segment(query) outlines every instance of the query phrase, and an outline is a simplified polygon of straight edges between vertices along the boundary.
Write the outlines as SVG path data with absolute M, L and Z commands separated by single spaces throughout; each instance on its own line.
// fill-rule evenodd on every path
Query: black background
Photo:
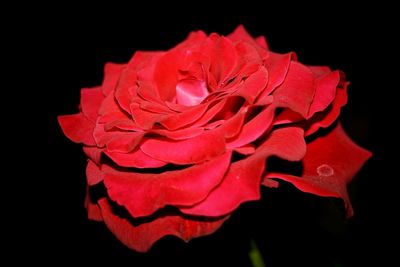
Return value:
M 27 154 L 35 164 L 29 168 L 28 182 L 21 186 L 29 190 L 28 199 L 15 210 L 24 217 L 18 231 L 25 230 L 14 242 L 17 248 L 25 247 L 30 258 L 59 265 L 66 262 L 100 264 L 110 262 L 115 266 L 157 266 L 163 264 L 167 266 L 250 266 L 247 255 L 251 238 L 255 239 L 260 248 L 267 266 L 359 266 L 377 261 L 382 267 L 392 252 L 387 249 L 394 232 L 389 231 L 392 222 L 390 204 L 393 200 L 388 188 L 394 178 L 388 161 L 392 128 L 389 123 L 393 108 L 389 103 L 394 86 L 389 81 L 394 72 L 387 63 L 394 51 L 390 40 L 392 25 L 387 17 L 378 19 L 381 10 L 374 7 L 361 7 L 351 10 L 339 5 L 335 7 L 322 7 L 318 10 L 301 11 L 291 7 L 267 10 L 257 15 L 240 15 L 226 12 L 215 15 L 206 14 L 198 15 L 189 12 L 165 13 L 161 16 L 153 14 L 150 9 L 114 10 L 101 14 L 87 11 L 79 12 L 75 9 L 62 12 L 62 8 L 26 23 L 22 40 L 30 44 L 19 54 L 34 56 L 23 70 L 34 74 L 24 98 L 30 104 L 26 110 L 27 119 L 23 126 L 32 130 L 29 149 L 19 154 L 22 162 Z M 56 121 L 57 115 L 77 113 L 80 88 L 99 85 L 102 81 L 103 67 L 106 62 L 127 62 L 136 50 L 167 50 L 183 40 L 190 31 L 200 29 L 227 35 L 239 24 L 243 24 L 253 36 L 265 35 L 272 50 L 281 53 L 295 51 L 301 62 L 312 65 L 324 65 L 343 70 L 351 82 L 348 105 L 344 108 L 341 116 L 344 127 L 353 140 L 375 154 L 349 186 L 350 194 L 355 210 L 355 217 L 346 221 L 340 200 L 321 198 L 300 192 L 290 185 L 283 183 L 280 189 L 262 189 L 262 201 L 243 204 L 226 223 L 213 235 L 193 240 L 187 244 L 175 238 L 167 237 L 156 243 L 150 252 L 142 254 L 131 251 L 114 238 L 102 223 L 88 221 L 83 204 L 85 189 L 85 158 L 80 146 L 72 143 L 64 137 Z

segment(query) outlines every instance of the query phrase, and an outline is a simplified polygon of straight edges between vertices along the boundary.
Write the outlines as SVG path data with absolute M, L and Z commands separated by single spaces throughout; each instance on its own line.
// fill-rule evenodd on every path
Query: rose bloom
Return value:
M 280 54 L 270 51 L 264 37 L 252 38 L 241 25 L 233 33 L 225 37 L 213 33 L 208 36 L 202 31 L 192 32 L 185 41 L 167 51 L 136 52 L 127 64 L 106 64 L 102 86 L 81 89 L 80 113 L 60 116 L 58 119 L 65 135 L 74 142 L 81 143 L 88 158 L 86 173 L 88 189 L 85 203 L 90 219 L 104 222 L 119 240 L 134 250 L 145 252 L 158 240 L 167 235 L 173 235 L 187 241 L 193 238 L 210 234 L 217 230 L 242 203 L 260 199 L 260 186 L 277 187 L 279 179 L 289 182 L 302 191 L 322 196 L 343 198 L 349 217 L 353 213 L 345 186 L 370 156 L 369 152 L 353 143 L 336 120 L 347 99 L 347 83 L 342 72 L 319 66 L 307 66 L 298 62 L 295 53 Z M 299 161 L 302 166 L 301 174 L 271 171 L 266 162 L 271 155 L 286 161 Z

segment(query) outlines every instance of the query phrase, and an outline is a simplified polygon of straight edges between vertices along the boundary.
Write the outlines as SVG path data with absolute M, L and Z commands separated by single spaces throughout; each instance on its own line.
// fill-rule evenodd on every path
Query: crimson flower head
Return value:
M 347 100 L 347 82 L 342 72 L 319 66 L 307 66 L 299 62 L 294 53 L 281 54 L 270 51 L 264 37 L 253 38 L 241 25 L 227 37 L 216 34 L 206 35 L 203 31 L 192 32 L 184 41 L 168 51 L 138 51 L 127 64 L 106 63 L 103 82 L 99 87 L 81 89 L 80 113 L 59 116 L 58 120 L 65 135 L 74 142 L 81 143 L 88 158 L 86 173 L 88 190 L 86 204 L 89 218 L 104 222 L 119 240 L 134 250 L 145 252 L 158 240 L 167 235 L 173 235 L 187 241 L 193 238 L 210 234 L 219 228 L 242 203 L 260 199 L 260 186 L 278 187 L 280 179 L 289 182 L 302 191 L 322 196 L 343 198 L 349 217 L 352 213 L 346 186 L 371 154 L 354 143 L 346 134 L 337 119 Z M 299 161 L 303 168 L 300 175 L 274 171 L 265 163 L 272 156 L 288 161 Z M 94 198 L 91 194 L 95 186 L 103 186 L 105 193 Z

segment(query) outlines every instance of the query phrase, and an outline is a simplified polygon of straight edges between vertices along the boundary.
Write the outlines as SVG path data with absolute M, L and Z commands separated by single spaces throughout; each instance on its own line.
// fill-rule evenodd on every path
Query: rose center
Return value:
M 202 80 L 192 79 L 182 79 L 177 83 L 176 88 L 176 100 L 178 104 L 186 106 L 192 106 L 200 104 L 209 94 L 206 82 Z

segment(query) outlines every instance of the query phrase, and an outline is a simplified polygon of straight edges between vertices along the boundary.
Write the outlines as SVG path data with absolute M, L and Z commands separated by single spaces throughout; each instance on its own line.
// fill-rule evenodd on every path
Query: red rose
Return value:
M 260 199 L 260 185 L 276 187 L 278 182 L 270 178 L 278 178 L 292 183 L 301 190 L 323 196 L 339 197 L 344 199 L 349 216 L 352 211 L 345 186 L 371 154 L 353 143 L 338 124 L 323 136 L 317 131 L 334 123 L 347 99 L 346 88 L 348 84 L 341 72 L 324 67 L 305 66 L 297 61 L 295 53 L 278 54 L 269 50 L 264 37 L 252 38 L 241 26 L 226 37 L 215 34 L 208 36 L 200 31 L 191 33 L 185 41 L 167 52 L 136 52 L 128 64 L 106 64 L 103 85 L 89 89 L 82 89 L 79 114 L 59 116 L 59 122 L 66 136 L 75 142 L 82 143 L 84 151 L 89 158 L 87 169 L 88 192 L 86 202 L 89 218 L 103 222 L 127 246 L 138 251 L 146 251 L 159 239 L 166 235 L 174 235 L 185 240 L 213 233 L 241 203 Z M 272 155 L 288 161 L 302 161 L 304 171 L 300 177 L 286 173 L 270 172 L 265 160 Z M 106 194 L 96 199 L 90 197 L 91 187 L 104 184 Z

